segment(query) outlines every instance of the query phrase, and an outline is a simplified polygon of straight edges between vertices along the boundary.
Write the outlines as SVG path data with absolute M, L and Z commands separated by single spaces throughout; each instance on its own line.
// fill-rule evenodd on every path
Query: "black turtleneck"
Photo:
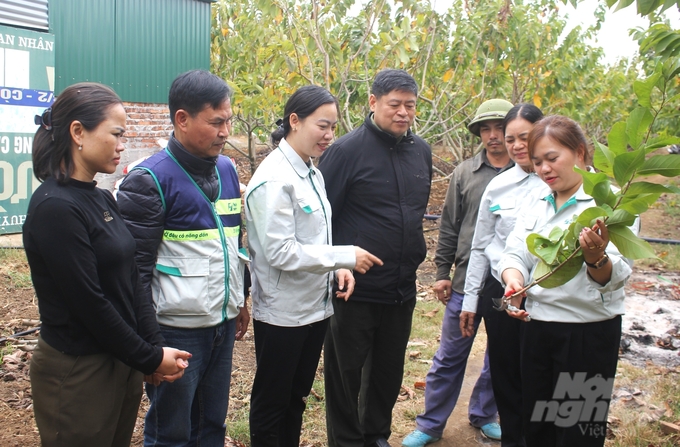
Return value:
M 41 337 L 52 347 L 66 354 L 76 356 L 108 352 L 126 364 L 146 374 L 155 371 L 162 359 L 162 339 L 151 302 L 141 286 L 135 259 L 135 243 L 110 192 L 96 188 L 96 182 L 83 182 L 72 180 L 61 186 L 52 178 L 48 178 L 32 195 L 23 231 L 23 239 L 37 297 L 42 324 Z
M 211 201 L 217 200 L 219 192 L 219 184 L 215 168 L 217 161 L 217 157 L 200 158 L 188 152 L 179 141 L 175 138 L 173 134 L 168 144 L 168 148 L 172 154 L 182 166 L 190 175 Z

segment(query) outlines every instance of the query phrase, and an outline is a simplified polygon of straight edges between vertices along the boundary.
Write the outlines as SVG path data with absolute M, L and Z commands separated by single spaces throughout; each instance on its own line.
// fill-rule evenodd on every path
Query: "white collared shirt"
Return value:
M 564 285 L 546 290 L 538 284 L 527 291 L 526 309 L 533 319 L 541 321 L 579 323 L 605 321 L 624 313 L 625 283 L 632 272 L 632 261 L 622 256 L 614 244 L 610 242 L 606 249 L 612 264 L 612 271 L 610 281 L 604 285 L 597 283 L 588 275 L 585 263 L 578 274 Z M 553 227 L 567 228 L 576 216 L 586 209 L 595 206 L 594 200 L 581 188 L 559 210 L 555 210 L 555 204 L 552 194 L 542 198 L 535 198 L 523 205 L 523 216 L 507 239 L 507 244 L 497 268 L 499 278 L 505 269 L 514 268 L 521 272 L 527 284 L 534 280 L 533 273 L 539 260 L 529 252 L 526 245 L 526 238 L 529 233 L 536 232 L 547 236 Z M 639 230 L 639 217 L 630 228 L 636 235 Z
M 521 210 L 521 204 L 531 195 L 543 197 L 550 192 L 549 188 L 536 174 L 525 172 L 518 164 L 493 178 L 486 188 L 481 200 L 473 238 L 470 259 L 467 269 L 462 310 L 473 313 L 477 312 L 478 299 L 490 268 L 494 277 L 498 280 L 496 269 L 505 246 L 507 237 L 514 228 Z

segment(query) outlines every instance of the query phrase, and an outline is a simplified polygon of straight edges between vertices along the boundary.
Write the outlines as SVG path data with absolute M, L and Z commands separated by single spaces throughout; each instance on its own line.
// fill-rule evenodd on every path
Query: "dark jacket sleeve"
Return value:
M 461 213 L 461 204 L 460 189 L 458 184 L 461 170 L 458 167 L 453 173 L 446 196 L 441 219 L 437 249 L 435 255 L 435 262 L 437 269 L 436 276 L 436 280 L 451 280 L 451 269 L 454 264 L 456 257 L 460 229 Z
M 141 285 L 149 298 L 151 297 L 150 285 L 157 258 L 157 251 L 163 236 L 165 217 L 165 212 L 158 189 L 151 175 L 145 171 L 137 169 L 131 171 L 121 185 L 117 196 L 119 209 L 130 231 L 136 242 L 136 252 L 135 256 L 139 271 Z
M 336 144 L 331 146 L 321 157 L 319 163 L 318 168 L 323 174 L 328 201 L 331 205 L 333 216 L 333 220 L 342 213 L 345 199 L 347 196 L 349 187 L 351 184 L 350 179 L 352 175 L 353 164 L 347 161 L 342 146 Z

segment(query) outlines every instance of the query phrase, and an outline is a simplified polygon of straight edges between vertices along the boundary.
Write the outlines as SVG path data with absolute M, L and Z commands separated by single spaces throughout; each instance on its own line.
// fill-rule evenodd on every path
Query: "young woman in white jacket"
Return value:
M 326 90 L 317 86 L 305 86 L 296 91 L 286 103 L 283 121 L 271 137 L 278 146 L 260 165 L 251 180 L 245 194 L 246 221 L 251 262 L 254 331 L 257 366 L 251 397 L 250 424 L 251 446 L 256 447 L 265 446 L 298 447 L 305 401 L 313 383 L 329 319 L 333 312 L 333 284 L 337 282 L 335 298 L 347 300 L 352 293 L 355 281 L 351 269 L 363 274 L 375 264 L 383 265 L 381 260 L 357 246 L 332 246 L 331 208 L 326 196 L 323 178 L 311 160 L 320 156 L 331 143 L 337 123 L 337 100 Z

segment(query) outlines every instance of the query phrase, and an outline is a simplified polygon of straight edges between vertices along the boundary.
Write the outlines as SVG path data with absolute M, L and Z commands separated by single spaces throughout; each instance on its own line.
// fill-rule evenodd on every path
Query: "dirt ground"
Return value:
M 650 367 L 662 366 L 672 368 L 680 368 L 680 272 L 669 272 L 661 268 L 643 270 L 638 268 L 628 285 L 627 310 L 623 325 L 624 333 L 621 358 L 625 361 Z M 28 367 L 35 336 L 21 337 L 23 348 L 4 348 L 4 355 L 0 369 L 0 446 L 23 447 L 40 445 L 33 415 Z M 32 287 L 15 287 L 13 278 L 16 272 L 28 274 L 28 266 L 24 263 L 0 266 L 0 337 L 26 330 L 36 326 L 39 318 L 35 296 Z M 253 380 L 255 363 L 252 331 L 248 332 L 244 340 L 236 343 L 232 379 L 230 414 L 235 413 L 249 401 L 249 390 Z M 661 206 L 643 214 L 643 235 L 662 238 L 678 239 L 680 220 L 670 218 Z M 429 294 L 435 277 L 433 258 L 438 234 L 436 221 L 425 221 L 425 235 L 429 251 L 427 258 L 418 271 L 418 278 L 423 290 Z M 427 214 L 440 214 L 448 184 L 445 175 L 436 174 Z M 141 447 L 143 419 L 148 403 L 144 397 L 141 407 L 132 445 Z M 250 169 L 246 158 L 233 150 L 229 155 L 236 159 L 241 179 L 250 178 Z M 452 171 L 453 165 L 447 161 L 447 152 L 439 150 L 440 158 L 435 158 L 435 166 L 446 175 Z M 462 426 L 468 423 L 463 417 L 456 422 Z

